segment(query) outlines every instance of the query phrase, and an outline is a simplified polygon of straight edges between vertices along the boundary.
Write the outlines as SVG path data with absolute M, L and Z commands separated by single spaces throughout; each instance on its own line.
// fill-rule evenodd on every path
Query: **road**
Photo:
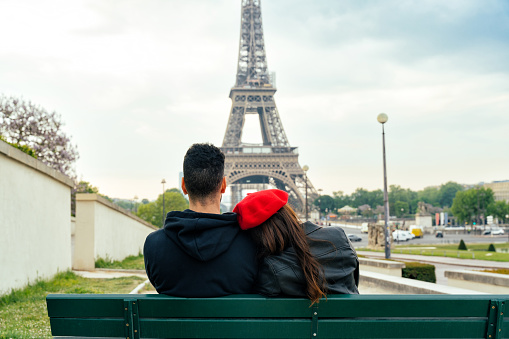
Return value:
M 404 242 L 394 242 L 395 245 L 425 245 L 450 244 L 459 243 L 462 238 L 465 243 L 503 243 L 508 242 L 508 235 L 494 236 L 484 236 L 469 234 L 462 231 L 458 231 L 454 234 L 450 234 L 448 233 L 444 234 L 444 238 L 437 238 L 433 235 L 427 234 L 422 238 L 417 238 Z M 368 234 L 360 232 L 360 228 L 356 226 L 341 226 L 347 234 L 353 234 L 362 238 L 362 241 L 353 243 L 354 247 L 357 248 L 367 247 L 368 243 Z

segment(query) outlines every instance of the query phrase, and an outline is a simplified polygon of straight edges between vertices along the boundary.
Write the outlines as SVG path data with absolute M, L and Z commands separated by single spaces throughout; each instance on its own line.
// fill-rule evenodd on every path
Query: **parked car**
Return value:
M 492 235 L 504 235 L 504 230 L 500 228 L 496 228 L 498 229 L 492 229 L 491 232 Z
M 347 235 L 349 239 L 349 240 L 353 242 L 362 241 L 362 238 L 354 234 L 349 234 Z
M 411 239 L 412 237 L 410 234 L 410 232 L 402 230 L 395 230 L 392 234 L 394 242 L 395 241 L 407 241 Z
M 482 235 L 484 236 L 489 235 L 491 235 L 491 231 L 490 230 L 487 230 L 483 231 Z
M 437 239 L 438 238 L 443 238 L 444 236 L 442 231 L 437 231 L 435 235 Z

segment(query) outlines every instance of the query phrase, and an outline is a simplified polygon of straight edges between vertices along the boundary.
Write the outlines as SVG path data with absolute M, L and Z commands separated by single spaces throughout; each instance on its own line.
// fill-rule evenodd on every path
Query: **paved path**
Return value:
M 81 271 L 73 270 L 74 273 L 85 278 L 99 278 L 104 279 L 124 277 L 133 276 L 137 276 L 142 278 L 147 279 L 147 276 L 144 270 L 129 270 L 117 269 L 119 270 L 113 269 L 96 269 L 93 271 Z

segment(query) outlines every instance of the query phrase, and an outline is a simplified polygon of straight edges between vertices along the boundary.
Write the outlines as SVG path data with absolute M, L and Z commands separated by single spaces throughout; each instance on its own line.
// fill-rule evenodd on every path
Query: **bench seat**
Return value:
M 46 298 L 53 336 L 83 337 L 158 338 L 359 338 L 481 338 L 494 339 L 509 338 L 509 317 L 505 317 L 504 310 L 507 306 L 509 295 L 332 295 L 311 307 L 309 300 L 298 298 L 268 298 L 257 295 L 238 295 L 216 298 L 180 298 L 161 295 L 105 294 L 50 294 Z

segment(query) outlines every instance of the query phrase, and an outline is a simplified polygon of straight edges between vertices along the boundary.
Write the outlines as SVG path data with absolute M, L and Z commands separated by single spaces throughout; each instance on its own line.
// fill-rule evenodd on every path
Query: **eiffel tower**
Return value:
M 231 203 L 231 208 L 243 198 L 242 189 L 258 190 L 270 188 L 277 188 L 289 192 L 289 202 L 294 209 L 301 212 L 305 210 L 305 190 L 308 189 L 308 207 L 318 194 L 299 164 L 297 147 L 292 147 L 287 138 L 275 103 L 274 96 L 276 89 L 272 77 L 269 73 L 267 65 L 262 24 L 260 0 L 242 0 L 241 27 L 236 81 L 228 96 L 233 100 L 228 123 L 221 149 L 226 154 L 225 165 L 225 175 L 232 192 Z M 258 114 L 263 144 L 248 144 L 242 143 L 242 135 L 246 114 Z

